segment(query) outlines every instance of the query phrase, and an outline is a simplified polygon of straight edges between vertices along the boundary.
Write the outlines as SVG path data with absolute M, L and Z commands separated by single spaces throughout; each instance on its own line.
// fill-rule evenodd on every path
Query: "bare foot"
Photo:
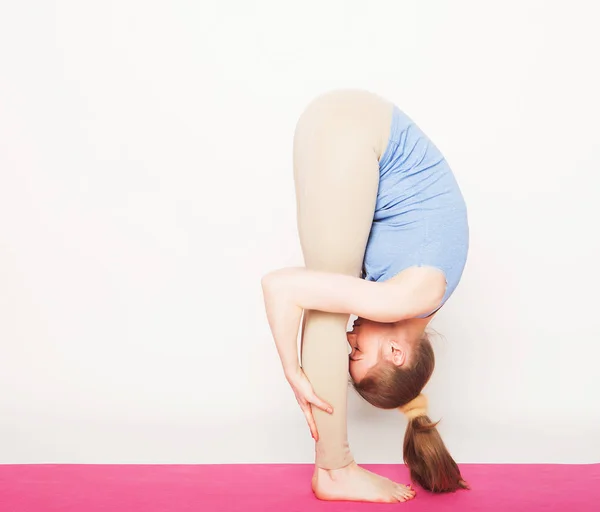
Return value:
M 392 503 L 408 501 L 415 496 L 415 492 L 412 488 L 402 485 L 363 469 L 354 462 L 348 466 L 335 470 L 327 470 L 316 467 L 312 480 L 312 488 L 315 495 L 318 499 L 331 501 L 335 500 Z

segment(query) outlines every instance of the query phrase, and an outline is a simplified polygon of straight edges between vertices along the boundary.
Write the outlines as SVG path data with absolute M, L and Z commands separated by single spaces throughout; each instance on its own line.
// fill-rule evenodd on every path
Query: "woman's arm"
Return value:
M 316 310 L 327 312 L 353 314 L 375 321 L 388 323 L 415 317 L 433 310 L 439 305 L 444 293 L 443 286 L 424 286 L 424 275 L 431 279 L 431 269 L 406 275 L 402 280 L 394 280 L 381 283 L 366 281 L 362 279 L 345 275 L 314 271 L 303 268 L 287 268 L 272 272 L 263 277 L 262 282 L 266 310 L 269 323 L 286 376 L 298 371 L 299 367 L 297 341 L 299 327 L 303 309 Z M 433 279 L 439 282 L 441 276 L 435 275 Z

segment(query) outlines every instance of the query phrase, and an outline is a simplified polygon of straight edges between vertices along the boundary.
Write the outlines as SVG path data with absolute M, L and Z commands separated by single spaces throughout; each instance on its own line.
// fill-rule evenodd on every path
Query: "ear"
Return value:
M 405 363 L 406 359 L 406 352 L 404 347 L 395 340 L 391 340 L 390 343 L 392 351 L 391 358 L 392 362 L 397 366 L 401 366 Z

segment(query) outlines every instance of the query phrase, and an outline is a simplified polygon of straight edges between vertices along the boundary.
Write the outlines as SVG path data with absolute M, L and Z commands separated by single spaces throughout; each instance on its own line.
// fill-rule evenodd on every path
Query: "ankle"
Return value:
M 357 466 L 356 462 L 352 461 L 347 465 L 340 468 L 333 469 L 329 469 L 321 468 L 315 465 L 315 475 L 319 477 L 327 477 L 332 480 L 334 480 L 338 477 L 345 474 L 350 471 L 354 470 Z

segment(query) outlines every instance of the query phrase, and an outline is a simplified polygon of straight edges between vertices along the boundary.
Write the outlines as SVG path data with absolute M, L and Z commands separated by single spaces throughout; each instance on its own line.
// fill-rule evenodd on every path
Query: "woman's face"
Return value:
M 352 349 L 349 358 L 349 369 L 351 377 L 355 382 L 359 382 L 366 374 L 381 358 L 386 356 L 386 334 L 390 328 L 386 324 L 370 321 L 359 317 L 354 321 L 353 328 L 347 334 L 347 339 Z

